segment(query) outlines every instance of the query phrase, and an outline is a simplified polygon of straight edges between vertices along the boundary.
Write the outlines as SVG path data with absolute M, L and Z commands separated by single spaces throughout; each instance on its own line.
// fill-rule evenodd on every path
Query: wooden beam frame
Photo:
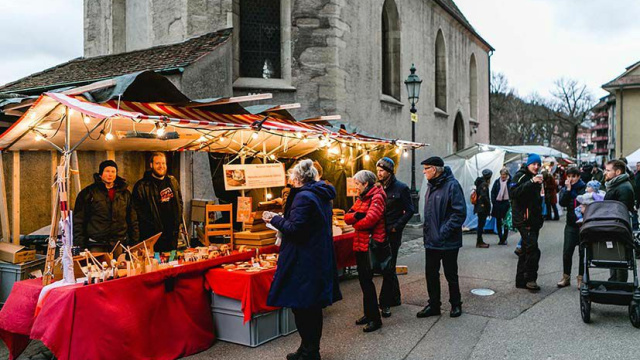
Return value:
M 12 237 L 11 242 L 17 245 L 21 244 L 20 243 L 20 182 L 21 178 L 20 173 L 20 151 L 15 151 L 13 152 L 12 191 L 12 216 L 13 220 L 12 229 Z
M 270 93 L 265 93 L 263 94 L 248 95 L 246 96 L 232 97 L 219 99 L 211 102 L 199 104 L 191 104 L 187 106 L 193 108 L 202 107 L 220 105 L 232 103 L 248 102 L 262 100 L 270 99 L 274 96 Z
M 332 120 L 341 120 L 341 115 L 325 115 L 327 116 L 322 116 L 300 120 L 300 122 L 308 123 L 321 122 Z
M 10 225 L 8 209 L 8 204 L 6 190 L 6 184 L 4 175 L 4 171 L 3 152 L 0 152 L 0 224 L 2 228 L 2 240 L 7 242 L 11 242 L 10 233 Z
M 285 104 L 276 106 L 268 109 L 262 112 L 272 112 L 276 111 L 285 110 L 296 109 L 301 107 L 301 104 L 299 103 L 294 103 L 290 104 Z
M 106 80 L 98 81 L 87 85 L 74 88 L 63 91 L 62 94 L 69 95 L 77 95 L 81 94 L 85 92 L 101 89 L 117 85 L 115 79 L 108 79 Z

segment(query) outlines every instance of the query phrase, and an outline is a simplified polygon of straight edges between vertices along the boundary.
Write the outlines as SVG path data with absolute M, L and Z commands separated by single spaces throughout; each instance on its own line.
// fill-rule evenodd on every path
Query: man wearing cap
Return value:
M 492 171 L 488 169 L 484 169 L 482 172 L 482 176 L 478 177 L 474 182 L 476 195 L 477 195 L 476 202 L 474 206 L 474 213 L 477 214 L 478 219 L 477 230 L 477 237 L 476 248 L 489 248 L 489 245 L 483 241 L 483 231 L 486 224 L 486 220 L 491 211 L 491 198 L 489 192 L 489 186 L 492 175 Z
M 440 315 L 441 306 L 440 295 L 440 264 L 442 264 L 449 289 L 449 301 L 451 305 L 450 317 L 457 317 L 461 315 L 461 297 L 458 280 L 458 266 L 457 261 L 459 249 L 462 245 L 462 226 L 466 218 L 467 211 L 465 198 L 461 187 L 449 167 L 445 167 L 443 159 L 439 157 L 430 157 L 422 162 L 423 170 L 428 182 L 424 203 L 423 239 L 425 248 L 425 273 L 429 298 L 427 306 L 417 313 L 418 318 Z
M 516 277 L 516 287 L 529 290 L 535 292 L 540 290 L 537 281 L 539 262 L 541 254 L 538 244 L 539 231 L 543 225 L 542 204 L 541 194 L 543 178 L 539 171 L 541 167 L 541 157 L 537 154 L 533 153 L 528 156 L 526 166 L 521 168 L 515 175 L 509 187 L 512 206 L 512 214 L 513 224 L 518 230 L 522 238 L 522 247 L 523 251 L 519 254 Z
M 378 178 L 384 189 L 387 196 L 385 211 L 386 235 L 391 247 L 392 257 L 388 273 L 383 275 L 383 282 L 379 299 L 379 303 L 382 310 L 382 316 L 387 317 L 391 316 L 390 307 L 401 305 L 401 296 L 399 282 L 395 271 L 398 252 L 401 245 L 402 233 L 404 228 L 415 212 L 412 202 L 408 186 L 402 182 L 396 179 L 394 174 L 395 164 L 393 160 L 387 157 L 382 157 L 376 164 Z
M 125 245 L 138 243 L 139 237 L 138 220 L 132 205 L 132 197 L 125 180 L 117 175 L 118 168 L 116 163 L 111 160 L 105 160 L 99 166 L 99 172 L 94 175 L 94 183 L 83 189 L 77 196 L 73 213 L 73 231 L 74 244 L 93 251 L 110 252 L 118 241 Z
M 163 233 L 153 248 L 158 252 L 165 252 L 177 249 L 179 232 L 182 221 L 183 203 L 179 184 L 176 178 L 167 174 L 166 155 L 161 152 L 154 152 L 150 158 L 150 170 L 146 171 L 143 178 L 136 183 L 133 190 L 134 205 L 140 222 L 140 236 L 143 241 L 158 233 Z

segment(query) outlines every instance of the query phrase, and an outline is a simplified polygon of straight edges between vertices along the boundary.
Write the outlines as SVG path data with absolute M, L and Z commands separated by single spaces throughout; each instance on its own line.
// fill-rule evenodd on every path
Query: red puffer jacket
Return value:
M 354 251 L 359 252 L 368 252 L 370 234 L 376 242 L 384 242 L 386 237 L 385 230 L 385 222 L 384 218 L 386 195 L 382 187 L 376 184 L 368 191 L 366 195 L 359 198 L 354 205 L 345 216 L 345 223 L 353 226 L 356 231 L 353 246 Z M 364 218 L 357 220 L 355 215 L 358 212 L 366 214 Z

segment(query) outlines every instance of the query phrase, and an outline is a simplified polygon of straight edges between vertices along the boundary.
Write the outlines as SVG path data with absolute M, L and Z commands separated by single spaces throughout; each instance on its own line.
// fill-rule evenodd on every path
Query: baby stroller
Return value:
M 636 253 L 640 247 L 632 232 L 630 216 L 627 208 L 622 202 L 606 200 L 605 201 L 592 203 L 586 207 L 583 224 L 580 230 L 580 247 L 584 249 L 584 269 L 583 282 L 580 289 L 580 304 L 582 320 L 586 323 L 590 322 L 591 303 L 611 304 L 615 305 L 628 306 L 630 321 L 634 327 L 640 328 L 640 291 L 637 272 Z M 633 275 L 632 282 L 596 281 L 591 279 L 589 269 L 599 268 L 631 270 Z

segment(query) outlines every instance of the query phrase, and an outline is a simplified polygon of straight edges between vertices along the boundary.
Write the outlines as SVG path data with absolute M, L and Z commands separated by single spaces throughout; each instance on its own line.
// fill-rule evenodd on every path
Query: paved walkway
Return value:
M 475 234 L 465 235 L 459 258 L 460 276 L 464 314 L 458 319 L 448 318 L 447 285 L 443 285 L 443 316 L 418 320 L 414 315 L 426 304 L 427 296 L 423 271 L 424 259 L 420 229 L 406 230 L 399 263 L 409 265 L 409 274 L 400 277 L 404 305 L 393 309 L 393 317 L 384 320 L 384 327 L 375 333 L 365 334 L 353 323 L 362 313 L 361 294 L 357 278 L 341 282 L 344 299 L 326 310 L 322 346 L 323 359 L 529 359 L 636 359 L 640 350 L 640 330 L 633 328 L 628 319 L 626 307 L 593 304 L 592 324 L 584 324 L 580 318 L 578 293 L 573 283 L 571 288 L 558 289 L 555 285 L 561 274 L 561 259 L 563 222 L 548 222 L 543 229 L 540 238 L 542 253 L 539 283 L 543 290 L 536 295 L 514 287 L 515 268 L 517 259 L 513 252 L 518 235 L 513 233 L 507 246 L 496 246 L 497 235 L 487 235 L 484 239 L 492 245 L 490 249 L 475 249 Z M 295 333 L 277 339 L 254 349 L 219 341 L 208 350 L 187 359 L 201 359 L 284 359 L 286 353 L 296 349 L 299 344 L 299 336 Z M 23 358 L 43 359 L 42 344 L 34 343 Z M 489 297 L 478 297 L 470 294 L 471 288 L 492 288 L 497 293 Z M 1 358 L 6 358 L 6 348 L 0 350 Z M 379 290 L 381 278 L 375 278 Z

